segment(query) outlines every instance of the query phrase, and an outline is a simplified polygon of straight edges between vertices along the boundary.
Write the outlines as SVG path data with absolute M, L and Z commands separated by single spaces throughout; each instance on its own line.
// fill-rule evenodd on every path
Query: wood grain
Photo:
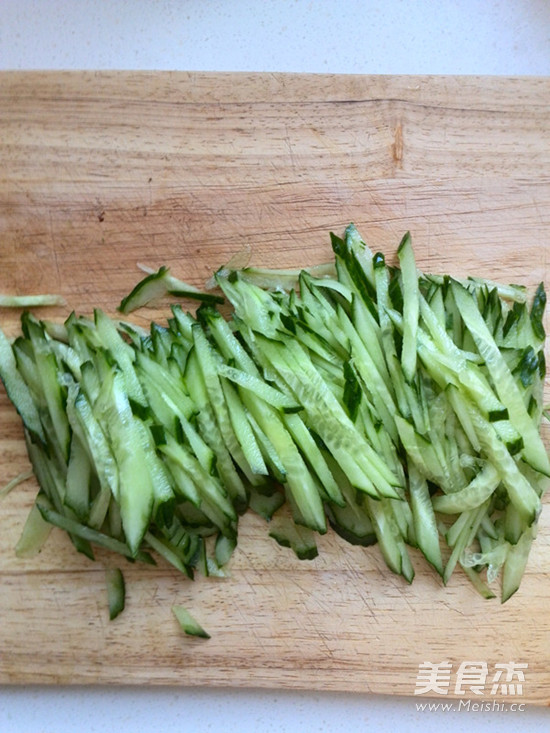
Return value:
M 420 267 L 429 271 L 477 274 L 532 286 L 547 278 L 550 225 L 550 80 L 537 78 L 385 77 L 257 74 L 113 73 L 0 73 L 0 292 L 58 292 L 66 297 L 68 308 L 48 310 L 49 317 L 61 319 L 72 309 L 88 314 L 96 305 L 112 313 L 139 276 L 135 263 L 172 265 L 174 273 L 198 285 L 231 255 L 249 246 L 253 264 L 295 266 L 330 260 L 329 234 L 354 221 L 373 249 L 384 251 L 391 261 L 403 232 L 410 229 Z M 512 660 L 528 664 L 522 702 L 550 703 L 550 577 L 550 508 L 543 510 L 539 532 L 521 590 L 506 605 L 482 600 L 458 574 L 445 589 L 415 555 L 416 578 L 411 587 L 387 571 L 376 549 L 351 548 L 330 533 L 319 540 L 320 556 L 313 562 L 299 562 L 268 538 L 265 523 L 248 514 L 241 523 L 239 548 L 231 564 L 231 579 L 187 581 L 162 563 L 154 570 L 127 566 L 128 609 L 115 622 L 108 622 L 103 568 L 115 561 L 101 552 L 95 564 L 75 554 L 62 533 L 55 531 L 37 559 L 16 560 L 13 549 L 37 487 L 32 480 L 2 501 L 0 541 L 0 682 L 95 683 L 280 687 L 413 694 L 419 662 L 483 660 L 490 666 Z M 18 421 L 3 392 L 0 396 L 0 462 L 5 481 L 28 466 Z M 181 637 L 169 608 L 175 602 L 187 605 L 213 634 L 208 642 Z M 165 307 L 145 309 L 134 319 L 141 324 L 167 316 Z M 16 333 L 19 313 L 1 313 L 4 330 Z

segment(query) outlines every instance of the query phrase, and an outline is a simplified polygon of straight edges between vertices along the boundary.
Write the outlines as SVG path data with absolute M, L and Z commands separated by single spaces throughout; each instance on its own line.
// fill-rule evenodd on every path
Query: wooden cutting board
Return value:
M 550 203 L 550 79 L 395 77 L 158 73 L 0 73 L 0 292 L 57 292 L 65 296 L 68 306 L 47 311 L 50 318 L 63 319 L 71 309 L 87 314 L 97 305 L 111 313 L 140 276 L 135 263 L 170 264 L 175 274 L 198 285 L 233 254 L 250 247 L 252 264 L 278 266 L 308 265 L 330 259 L 329 230 L 339 233 L 352 220 L 373 249 L 384 251 L 391 261 L 402 234 L 410 229 L 420 268 L 430 271 L 475 274 L 532 286 L 549 277 Z M 527 664 L 521 701 L 550 704 L 550 507 L 546 506 L 521 590 L 507 604 L 482 600 L 457 572 L 446 589 L 415 554 L 416 579 L 411 586 L 387 571 L 376 548 L 352 548 L 330 533 L 320 539 L 318 559 L 302 563 L 268 538 L 266 524 L 249 514 L 241 521 L 239 547 L 231 563 L 231 578 L 187 580 L 161 562 L 156 569 L 127 565 L 127 609 L 115 622 L 108 622 L 103 568 L 119 562 L 101 551 L 95 564 L 76 554 L 63 534 L 55 530 L 39 558 L 16 560 L 13 550 L 37 488 L 32 479 L 4 499 L 0 507 L 0 681 L 6 683 L 101 683 L 275 687 L 414 694 L 420 662 L 453 664 L 448 696 L 477 697 L 454 689 L 461 662 L 487 662 L 489 673 L 484 694 L 495 699 L 490 682 L 499 663 Z M 3 483 L 28 466 L 19 423 L 3 392 L 0 396 L 0 473 Z M 183 638 L 169 609 L 174 602 L 187 606 L 213 635 L 209 641 Z M 164 305 L 135 315 L 140 324 L 167 316 Z M 16 333 L 19 313 L 1 312 L 2 327 Z

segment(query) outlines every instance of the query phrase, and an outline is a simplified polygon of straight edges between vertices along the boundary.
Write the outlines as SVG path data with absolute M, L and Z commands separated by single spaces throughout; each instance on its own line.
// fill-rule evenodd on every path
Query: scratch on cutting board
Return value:
M 403 134 L 402 125 L 400 121 L 396 127 L 394 133 L 394 141 L 391 146 L 392 156 L 395 163 L 401 168 L 403 157 Z
M 297 166 L 294 154 L 294 149 L 289 130 L 287 125 L 285 125 L 285 134 L 284 141 L 287 147 L 291 164 L 292 170 L 296 170 Z

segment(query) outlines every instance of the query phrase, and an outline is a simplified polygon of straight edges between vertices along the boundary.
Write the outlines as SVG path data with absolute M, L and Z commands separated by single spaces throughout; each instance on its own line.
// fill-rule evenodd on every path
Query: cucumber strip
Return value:
M 366 441 L 350 419 L 341 405 L 319 375 L 303 350 L 293 341 L 286 343 L 286 348 L 278 353 L 286 367 L 279 366 L 287 382 L 292 381 L 304 396 L 308 403 L 316 430 L 323 438 L 328 446 L 332 444 L 334 454 L 341 455 L 350 470 L 356 473 L 346 457 L 347 452 L 355 458 L 357 468 L 364 473 L 365 477 L 371 476 L 379 488 L 380 494 L 392 498 L 401 498 L 394 488 L 400 488 L 400 482 L 383 460 Z M 301 375 L 301 382 L 294 377 Z M 320 429 L 326 425 L 326 429 Z
M 122 523 L 127 541 L 132 553 L 137 553 L 152 516 L 155 497 L 155 488 L 145 453 L 149 448 L 146 434 L 140 420 L 132 413 L 123 375 L 117 371 L 112 379 L 111 396 L 112 411 L 106 417 L 108 430 L 119 473 L 119 499 Z
M 196 474 L 191 473 L 182 467 L 181 463 L 169 460 L 168 463 L 175 482 L 175 489 L 177 494 L 192 503 L 183 508 L 179 504 L 177 511 L 186 525 L 196 528 L 198 526 L 219 530 L 224 535 L 233 536 L 235 532 L 234 527 L 237 515 L 230 501 L 227 509 L 228 498 L 224 496 L 221 501 L 217 497 L 213 498 L 216 493 L 216 487 L 208 486 L 208 476 L 204 481 L 200 472 Z M 200 512 L 200 519 L 197 519 L 197 512 L 190 513 L 190 505 Z
M 143 341 L 147 339 L 149 335 L 148 331 L 135 323 L 131 323 L 125 320 L 116 319 L 115 324 L 117 329 L 126 336 L 130 337 L 132 342 L 137 348 L 141 348 Z
M 279 315 L 280 309 L 277 302 L 271 294 L 250 283 L 246 283 L 238 277 L 233 280 L 217 277 L 218 283 L 226 296 L 233 306 L 236 317 L 244 321 L 254 330 L 270 338 L 276 337 L 276 332 L 281 326 Z
M 28 455 L 30 461 L 41 492 L 45 495 L 59 513 L 69 515 L 71 510 L 64 506 L 65 482 L 65 477 L 63 473 L 65 467 L 59 465 L 56 458 L 52 458 L 44 447 L 37 443 L 33 443 L 30 438 L 30 434 L 25 433 L 25 438 Z
M 403 540 L 396 523 L 388 500 L 384 499 L 377 501 L 366 495 L 364 501 L 378 541 L 378 546 L 387 565 L 393 572 L 400 575 L 403 571 L 403 559 L 404 555 L 401 550 Z
M 336 257 L 336 264 L 338 273 L 341 274 L 341 267 L 344 266 L 347 271 L 352 282 L 359 295 L 374 314 L 377 309 L 373 301 L 374 293 L 374 287 L 372 277 L 372 262 L 369 263 L 368 258 L 362 257 L 362 253 L 349 246 L 351 242 L 347 237 L 345 241 L 331 233 L 331 244 Z
M 119 431 L 118 427 L 113 429 L 113 440 L 115 444 L 115 453 L 119 470 L 119 497 L 122 523 L 127 541 L 131 551 L 134 555 L 138 552 L 141 542 L 151 519 L 154 505 L 154 487 L 143 452 L 144 450 L 138 430 L 138 419 L 131 417 L 124 430 Z
M 442 577 L 444 571 L 437 525 L 427 482 L 417 470 L 414 465 L 409 463 L 408 468 L 410 498 L 416 542 L 425 557 Z
M 87 524 L 93 528 L 99 529 L 103 526 L 108 513 L 112 506 L 112 494 L 108 487 L 102 486 L 95 496 L 89 507 L 89 514 L 87 520 Z
M 380 326 L 380 337 L 388 370 L 395 394 L 397 403 L 402 416 L 408 418 L 412 413 L 407 394 L 406 384 L 397 354 L 393 332 L 392 324 L 387 311 L 390 306 L 389 293 L 389 274 L 382 255 L 376 258 L 374 269 L 378 312 L 378 318 Z M 416 419 L 414 423 L 418 426 Z
M 373 254 L 361 237 L 357 229 L 354 224 L 349 224 L 345 231 L 345 241 L 347 249 L 354 254 L 357 262 L 360 266 L 368 283 L 374 288 L 373 261 Z
M 410 233 L 407 232 L 399 245 L 397 253 L 401 268 L 403 295 L 403 340 L 401 361 L 405 378 L 408 382 L 412 382 L 415 376 L 417 351 L 416 336 L 418 328 L 419 310 L 419 295 L 418 276 L 414 254 L 412 247 Z
M 495 289 L 500 297 L 507 300 L 519 303 L 524 303 L 527 299 L 527 288 L 522 285 L 500 283 L 493 280 L 472 276 L 470 276 L 466 279 L 457 279 L 457 281 L 467 289 L 474 289 L 474 291 L 484 290 L 486 288 Z M 430 281 L 442 285 L 448 281 L 448 275 L 443 275 L 429 274 L 424 276 Z
M 225 570 L 219 566 L 215 559 L 208 554 L 207 549 L 206 542 L 202 541 L 200 548 L 199 557 L 197 564 L 198 569 L 201 571 L 204 577 L 227 577 L 227 574 Z
M 275 470 L 275 475 L 278 480 L 287 484 L 308 525 L 321 532 L 326 532 L 326 524 L 322 509 L 322 504 L 316 487 L 288 431 L 283 425 L 279 416 L 270 405 L 260 400 L 256 400 L 251 392 L 246 391 L 241 394 L 249 413 L 249 419 L 268 460 Z M 233 357 L 239 368 L 258 380 L 260 373 L 254 362 L 234 335 L 226 321 L 217 315 L 209 312 L 208 321 L 214 337 L 226 359 Z M 333 489 L 329 477 L 325 476 L 329 486 Z M 289 415 L 285 416 L 291 419 L 291 424 L 296 421 Z
M 443 289 L 441 286 L 437 286 L 429 297 L 427 294 L 426 300 L 435 317 L 437 323 L 439 324 L 440 328 L 444 330 L 446 326 L 446 320 L 445 307 L 443 295 Z M 421 291 L 420 296 L 420 308 L 421 318 L 423 318 L 423 305 L 424 297 Z
M 232 520 L 236 519 L 236 512 L 223 487 L 214 476 L 209 475 L 193 456 L 186 451 L 184 447 L 179 444 L 173 438 L 169 437 L 165 445 L 160 446 L 161 453 L 169 457 L 171 461 L 179 465 L 184 472 L 193 478 L 196 488 L 191 494 L 188 498 L 197 505 L 206 497 L 228 518 Z
M 411 561 L 405 542 L 401 541 L 399 544 L 399 549 L 401 557 L 401 574 L 410 585 L 413 582 L 415 574 L 414 568 Z
M 151 418 L 157 425 L 161 425 L 165 433 L 168 432 L 173 435 L 179 435 L 179 432 L 184 429 L 183 426 L 189 424 L 185 414 L 187 411 L 182 410 L 179 402 L 174 402 L 172 398 L 162 389 L 156 381 L 144 375 L 138 366 L 137 372 L 145 392 L 148 402 Z
M 192 615 L 186 608 L 180 605 L 172 605 L 172 611 L 178 622 L 181 629 L 185 634 L 206 639 L 210 639 L 210 636 Z
M 228 407 L 217 370 L 217 366 L 213 350 L 203 330 L 199 324 L 194 324 L 192 331 L 195 348 L 194 352 L 200 369 L 208 400 L 217 423 L 220 434 L 230 455 L 251 483 L 258 483 L 258 479 L 246 456 L 244 447 L 235 432 L 235 427 L 232 421 L 232 415 Z M 256 444 L 255 456 L 263 463 L 260 452 Z M 247 427 L 244 422 L 238 423 L 238 429 Z M 204 409 L 204 403 L 200 409 Z M 266 470 L 264 464 L 262 469 Z
M 480 568 L 485 567 L 487 570 L 487 583 L 493 583 L 497 578 L 506 561 L 511 545 L 500 536 L 497 536 L 494 541 L 484 534 L 482 521 L 477 537 L 480 547 L 481 552 L 472 552 L 465 550 L 460 561 L 463 567 L 475 567 Z
M 526 527 L 521 515 L 517 512 L 512 504 L 508 504 L 504 511 L 503 531 L 504 539 L 511 545 L 515 545 L 519 540 Z
M 466 487 L 453 493 L 433 497 L 432 502 L 434 511 L 447 514 L 458 513 L 474 509 L 487 501 L 498 487 L 501 480 L 499 473 L 495 467 L 490 463 L 486 463 L 481 470 Z
M 468 512 L 462 512 L 451 525 L 447 527 L 446 525 L 442 524 L 441 527 L 446 529 L 443 533 L 448 546 L 452 548 L 454 546 L 470 520 L 474 513 L 474 509 Z
M 106 568 L 105 575 L 108 601 L 109 615 L 110 620 L 114 620 L 124 609 L 125 605 L 125 584 L 122 572 L 119 568 Z
M 62 345 L 60 344 L 68 345 L 69 341 L 68 330 L 65 324 L 45 319 L 41 321 L 45 332 L 52 340 L 52 345 Z
M 501 401 L 508 409 L 511 422 L 523 438 L 524 444 L 522 452 L 526 461 L 541 473 L 550 476 L 550 463 L 546 450 L 539 433 L 528 413 L 516 382 L 471 296 L 464 288 L 454 281 L 452 287 L 453 296 L 463 318 L 489 371 L 494 382 L 496 391 Z
M 533 347 L 529 346 L 522 351 L 518 360 L 512 371 L 513 374 L 518 376 L 520 382 L 523 387 L 527 388 L 532 385 L 535 378 L 539 373 L 540 369 L 539 362 L 539 356 L 535 351 Z
M 319 279 L 315 278 L 311 278 L 311 282 L 314 287 L 324 290 L 329 290 L 339 294 L 349 303 L 351 303 L 353 299 L 353 290 L 339 280 L 331 278 Z
M 240 505 L 246 506 L 247 494 L 243 482 L 237 471 L 220 430 L 214 413 L 209 400 L 207 391 L 197 358 L 195 349 L 189 356 L 186 366 L 186 380 L 190 391 L 193 395 L 198 410 L 197 421 L 202 437 L 214 453 L 216 457 L 216 468 L 233 501 Z
M 220 381 L 232 426 L 245 458 L 253 474 L 260 475 L 268 475 L 268 470 L 263 457 L 262 452 L 257 441 L 246 412 L 237 392 L 230 382 L 222 378 Z
M 463 567 L 475 567 L 479 569 L 483 567 L 487 568 L 487 576 L 488 582 L 493 582 L 497 577 L 505 561 L 510 546 L 508 542 L 504 540 L 502 534 L 498 533 L 494 538 L 486 534 L 482 523 L 476 537 L 479 543 L 479 552 L 474 552 L 465 550 L 460 561 Z
M 313 531 L 307 527 L 297 525 L 291 516 L 286 514 L 277 514 L 271 518 L 269 536 L 275 540 L 280 546 L 290 548 L 300 560 L 313 560 L 318 554 L 318 550 Z
M 53 527 L 51 523 L 45 520 L 36 502 L 31 508 L 28 514 L 21 534 L 15 548 L 16 557 L 21 558 L 32 558 L 39 554 L 50 534 Z
M 285 412 L 295 412 L 301 410 L 302 406 L 296 401 L 291 399 L 285 394 L 254 375 L 221 362 L 217 366 L 217 370 L 219 375 L 228 379 L 243 388 L 249 391 L 272 406 Z
M 485 599 L 492 599 L 496 597 L 495 593 L 490 588 L 488 584 L 484 581 L 479 572 L 477 572 L 474 568 L 465 566 L 461 564 L 463 570 L 478 593 Z
M 106 549 L 122 555 L 130 559 L 136 559 L 150 564 L 150 559 L 147 553 L 139 552 L 133 553 L 127 544 L 105 534 L 80 523 L 76 520 L 60 514 L 52 508 L 51 504 L 45 496 L 38 496 L 36 504 L 45 521 L 64 530 L 70 534 L 77 536 L 91 543 L 105 548 Z
M 545 338 L 545 332 L 543 323 L 543 319 L 546 303 L 546 295 L 543 283 L 540 283 L 537 288 L 534 296 L 529 316 L 531 322 L 532 330 L 534 334 L 540 342 L 544 342 Z
M 14 405 L 28 431 L 38 437 L 43 443 L 46 439 L 38 411 L 29 389 L 19 372 L 11 343 L 0 328 L 0 375 L 8 397 Z
M 253 430 L 265 460 L 270 470 L 270 476 L 271 474 L 278 483 L 285 483 L 286 479 L 286 470 L 271 441 L 267 435 L 259 425 L 252 413 L 256 411 L 253 404 L 248 404 L 248 419 Z M 246 396 L 243 402 L 247 403 Z
M 20 484 L 24 482 L 33 476 L 32 470 L 27 470 L 22 472 L 7 482 L 0 490 L 0 500 L 6 496 L 15 488 Z
M 456 420 L 449 408 L 449 403 L 444 392 L 434 396 L 430 396 L 428 405 L 429 423 L 428 438 L 434 453 L 442 468 L 446 491 L 455 491 L 464 487 L 467 482 L 456 448 Z M 427 402 L 427 397 L 422 399 Z
M 153 488 L 154 511 L 158 512 L 161 507 L 168 508 L 174 498 L 174 493 L 171 482 L 171 477 L 164 464 L 157 454 L 155 443 L 153 436 L 148 426 L 140 419 L 135 417 L 135 430 L 143 450 L 145 461 L 151 480 Z
M 500 420 L 508 418 L 508 412 L 504 403 L 498 400 L 491 387 L 477 365 L 468 360 L 463 350 L 459 349 L 440 324 L 435 314 L 424 298 L 420 295 L 420 306 L 422 318 L 428 329 L 429 335 L 421 330 L 418 335 L 424 362 L 428 369 L 433 368 L 436 362 L 452 372 L 456 376 L 455 385 L 460 384 L 467 389 L 490 420 Z
M 345 507 L 341 507 L 334 505 L 328 505 L 326 509 L 332 529 L 343 539 L 350 544 L 366 547 L 373 545 L 378 541 L 370 519 L 364 511 L 360 517 L 354 507 L 353 509 L 348 503 Z
M 296 315 L 297 320 L 296 329 L 298 335 L 302 338 L 304 328 L 310 336 L 310 344 L 315 336 L 325 350 L 324 357 L 328 359 L 335 358 L 345 359 L 349 352 L 349 346 L 336 327 L 337 323 L 336 313 L 333 306 L 323 297 L 319 293 L 309 278 L 302 277 L 300 281 L 301 305 Z
M 220 534 L 216 539 L 215 548 L 215 560 L 220 569 L 228 564 L 234 551 L 235 551 L 237 543 L 236 537 L 230 538 Z
M 21 296 L 13 295 L 0 294 L 0 307 L 15 308 L 27 308 L 47 306 L 66 306 L 66 301 L 62 296 L 53 294 L 40 294 L 34 295 L 30 294 Z
M 393 395 L 388 388 L 373 359 L 370 352 L 374 347 L 370 341 L 367 347 L 343 310 L 339 308 L 338 313 L 340 325 L 350 342 L 352 356 L 354 364 L 370 394 L 377 411 L 384 423 L 386 429 L 395 442 L 397 438 L 397 432 L 392 417 L 396 410 Z M 367 334 L 363 334 L 363 338 L 367 338 Z M 378 345 L 377 338 L 373 337 Z
M 50 340 L 50 346 L 58 364 L 60 365 L 63 372 L 65 366 L 70 371 L 74 379 L 78 381 L 81 379 L 81 360 L 76 350 L 67 344 L 56 340 Z
M 174 377 L 167 369 L 162 367 L 150 357 L 139 352 L 136 356 L 136 370 L 138 377 L 143 383 L 144 389 L 151 388 L 156 390 L 175 413 L 188 420 L 196 410 L 196 406 L 187 391 L 181 373 L 179 379 Z
M 119 499 L 119 470 L 109 442 L 102 427 L 95 416 L 89 402 L 84 394 L 75 386 L 69 389 L 66 404 L 67 414 L 73 433 L 77 435 L 82 445 L 85 446 L 99 478 L 101 485 L 110 489 L 115 499 Z
M 550 489 L 550 478 L 534 470 L 531 466 L 520 460 L 517 463 L 519 469 L 533 487 L 539 496 L 542 498 L 546 492 Z
M 198 321 L 190 313 L 184 312 L 180 306 L 172 305 L 171 307 L 171 311 L 173 315 L 173 322 L 171 325 L 171 329 L 175 334 L 178 340 L 183 343 L 184 346 L 191 348 L 193 344 L 192 331 L 192 327 Z
M 343 506 L 345 502 L 338 485 L 333 476 L 321 451 L 304 423 L 301 419 L 299 415 L 292 414 L 284 416 L 283 420 L 286 427 L 297 445 L 306 459 L 311 469 L 316 475 L 324 489 L 328 498 L 338 505 Z
M 167 361 L 170 355 L 173 342 L 173 334 L 169 328 L 163 327 L 153 321 L 150 326 L 150 336 L 151 350 L 157 363 L 165 368 L 167 365 Z
M 524 530 L 516 545 L 510 545 L 506 558 L 503 569 L 501 593 L 501 601 L 504 603 L 518 590 L 528 562 L 529 554 L 534 538 L 534 525 Z
M 189 298 L 212 304 L 224 302 L 224 298 L 215 294 L 203 291 L 172 276 L 168 267 L 162 266 L 156 271 L 150 271 L 147 267 L 149 274 L 138 283 L 127 296 L 123 298 L 118 308 L 120 312 L 127 314 L 156 300 L 167 295 Z
M 528 524 L 537 520 L 541 507 L 540 499 L 537 492 L 528 480 L 521 472 L 504 444 L 500 441 L 491 424 L 484 420 L 475 407 L 471 406 L 469 410 L 473 422 L 482 448 L 499 473 L 503 484 L 506 489 L 511 501 Z
M 400 497 L 394 486 L 398 486 L 398 480 L 372 449 L 357 430 L 325 383 L 313 367 L 300 347 L 293 342 L 286 342 L 285 348 L 275 342 L 261 338 L 262 349 L 299 400 L 304 406 L 311 422 L 339 463 L 354 486 L 377 498 L 381 496 Z
M 343 366 L 343 372 L 345 380 L 339 401 L 343 404 L 351 421 L 356 424 L 360 412 L 364 406 L 368 395 L 364 395 L 363 389 L 359 375 L 352 361 L 348 359 Z M 376 443 L 371 439 L 371 443 L 376 447 Z M 315 362 L 312 363 L 316 366 Z
M 237 275 L 242 280 L 266 290 L 287 291 L 292 290 L 298 283 L 301 274 L 305 272 L 314 277 L 323 278 L 332 278 L 335 273 L 334 262 L 327 262 L 300 269 L 285 269 L 254 267 L 232 267 L 230 263 L 220 268 L 216 274 L 218 278 L 226 278 Z M 214 278 L 210 285 L 215 288 L 216 279 Z
M 453 477 L 447 466 L 442 462 L 430 440 L 418 434 L 411 423 L 396 415 L 395 419 L 401 442 L 409 458 L 424 477 L 450 493 L 463 487 L 455 484 Z
M 57 377 L 58 367 L 55 356 L 52 352 L 46 353 L 40 345 L 35 345 L 36 369 L 41 381 L 44 394 L 53 426 L 53 433 L 48 436 L 49 441 L 53 443 L 61 461 L 66 462 L 69 456 L 70 442 L 70 430 L 65 408 L 66 390 L 59 382 Z
M 397 453 L 397 447 L 389 435 L 383 428 L 383 426 L 373 407 L 369 402 L 365 394 L 363 394 L 358 413 L 358 425 L 361 425 L 362 430 L 373 449 L 384 461 L 387 466 L 396 477 L 400 486 L 406 486 L 403 467 L 400 458 Z
M 486 514 L 489 504 L 489 500 L 483 504 L 476 508 L 462 513 L 447 535 L 447 542 L 452 549 L 451 554 L 446 563 L 443 575 L 443 583 L 447 585 L 453 572 L 463 553 L 472 543 L 483 519 Z M 460 527 L 459 531 L 455 531 L 455 527 Z
M 94 361 L 86 361 L 81 364 L 81 374 L 80 379 L 74 381 L 86 397 L 90 404 L 94 406 L 95 413 L 99 413 L 102 409 L 108 409 L 108 405 L 105 396 L 103 398 L 103 407 L 101 401 L 98 403 L 98 398 L 108 392 L 106 384 L 110 384 L 112 377 L 113 365 L 107 364 L 107 357 L 105 353 L 96 353 L 94 357 Z
M 328 454 L 327 459 L 328 465 L 338 484 L 345 500 L 344 507 L 327 501 L 326 510 L 331 526 L 345 540 L 353 544 L 368 546 L 376 543 L 377 539 L 372 522 L 363 499 L 363 495 L 358 493 L 353 487 L 333 457 Z
M 261 374 L 255 362 L 250 356 L 236 336 L 229 323 L 218 312 L 211 309 L 205 309 L 201 314 L 205 320 L 212 336 L 214 339 L 218 348 L 226 361 L 233 361 L 238 369 L 248 374 L 261 380 Z
M 506 446 L 510 454 L 513 456 L 521 452 L 524 447 L 524 440 L 515 427 L 507 420 L 503 420 L 501 421 L 495 421 L 492 423 L 493 427 L 499 438 Z
M 189 578 L 191 574 L 187 565 L 171 545 L 171 544 L 162 538 L 155 536 L 151 531 L 147 531 L 144 536 L 145 542 L 156 552 L 183 574 Z
M 466 406 L 461 398 L 458 388 L 455 385 L 449 384 L 446 389 L 446 395 L 471 446 L 474 452 L 479 453 L 481 448 L 475 429 Z
M 249 505 L 250 509 L 268 522 L 271 520 L 276 511 L 282 507 L 285 502 L 285 494 L 281 491 L 276 491 L 272 494 L 261 494 L 255 486 L 253 486 L 250 491 L 250 498 Z
M 20 376 L 25 383 L 39 413 L 41 420 L 47 410 L 47 406 L 41 380 L 36 368 L 36 364 L 33 347 L 29 339 L 18 337 L 13 341 L 12 345 L 13 353 L 15 357 L 16 367 Z
M 119 366 L 124 378 L 124 381 L 127 393 L 130 399 L 139 404 L 146 406 L 146 400 L 140 383 L 135 371 L 134 365 L 135 353 L 131 346 L 123 340 L 113 321 L 100 309 L 94 310 L 94 320 L 98 336 L 102 344 Z
M 94 322 L 79 315 L 78 318 L 74 312 L 66 319 L 64 324 L 67 334 L 67 341 L 72 348 L 76 351 L 82 363 L 93 360 L 93 355 L 96 349 L 101 348 L 101 341 L 97 332 Z
M 333 373 L 341 367 L 341 363 L 349 357 L 349 344 L 346 338 L 327 340 L 322 332 L 321 320 L 322 316 L 320 313 L 310 314 L 307 320 L 307 324 L 300 320 L 292 320 L 296 317 L 291 316 L 284 322 L 288 331 L 306 348 L 312 358 L 320 359 Z M 280 336 L 287 337 L 286 333 Z
M 201 501 L 198 490 L 194 480 L 188 475 L 177 460 L 170 454 L 170 450 L 166 444 L 160 446 L 159 449 L 163 455 L 163 457 L 168 469 L 173 476 L 176 495 L 188 501 L 199 509 Z M 178 448 L 182 447 L 178 445 Z
M 187 440 L 193 452 L 201 465 L 208 473 L 212 473 L 214 469 L 216 457 L 214 451 L 209 447 L 200 434 L 189 421 L 180 415 L 180 424 Z
M 73 510 L 77 518 L 81 521 L 87 521 L 90 505 L 90 484 L 92 469 L 89 455 L 77 434 L 73 434 L 71 441 L 70 454 L 67 468 L 66 485 L 66 491 L 64 499 L 64 504 Z
M 263 410 L 257 412 L 255 416 L 259 425 L 271 442 L 284 468 L 285 486 L 290 493 L 303 518 L 304 524 L 311 529 L 317 531 L 322 534 L 326 532 L 326 520 L 317 482 L 312 475 L 288 431 L 280 420 L 278 415 Z

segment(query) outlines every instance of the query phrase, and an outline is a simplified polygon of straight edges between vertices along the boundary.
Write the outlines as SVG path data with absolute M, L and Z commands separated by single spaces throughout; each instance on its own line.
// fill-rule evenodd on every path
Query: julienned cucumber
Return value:
M 484 598 L 494 597 L 490 585 L 502 574 L 501 599 L 505 601 L 519 588 L 550 474 L 550 462 L 540 435 L 545 370 L 543 314 L 546 298 L 542 283 L 529 304 L 526 289 L 476 278 L 461 281 L 419 272 L 408 232 L 397 250 L 398 267 L 387 265 L 383 254 L 371 252 L 352 224 L 341 238 L 331 234 L 334 264 L 296 271 L 222 267 L 213 280 L 223 295 L 199 290 L 173 278 L 166 266 L 147 275 L 119 305 L 123 314 L 167 293 L 202 301 L 194 315 L 174 304 L 165 324 L 152 323 L 149 332 L 97 310 L 92 318 L 71 314 L 64 323 L 45 322 L 23 313 L 21 335 L 12 342 L 0 331 L 0 377 L 24 424 L 28 452 L 40 489 L 17 549 L 22 556 L 37 553 L 53 525 L 66 531 L 77 550 L 93 559 L 96 545 L 143 563 L 160 556 L 184 574 L 222 575 L 237 541 L 239 518 L 248 508 L 266 519 L 270 536 L 305 560 L 317 555 L 316 536 L 330 527 L 346 541 L 364 546 L 377 543 L 389 568 L 411 582 L 415 573 L 412 552 L 420 551 L 446 584 L 459 566 Z M 111 618 L 124 607 L 124 581 L 118 569 L 106 574 Z M 185 633 L 209 637 L 182 606 L 173 610 Z M 224 318 L 215 306 L 226 299 L 234 309 Z

